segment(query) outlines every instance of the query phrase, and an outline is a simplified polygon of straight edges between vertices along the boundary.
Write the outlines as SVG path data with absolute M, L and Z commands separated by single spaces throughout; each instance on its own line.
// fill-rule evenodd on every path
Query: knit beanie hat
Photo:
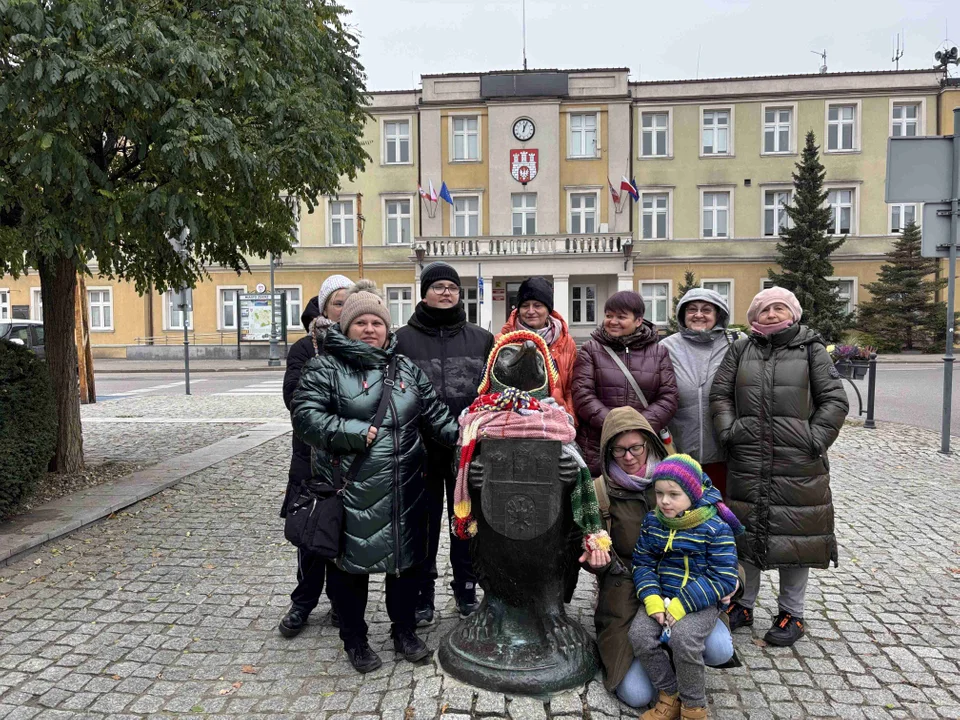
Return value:
M 462 285 L 460 277 L 456 270 L 448 264 L 438 261 L 430 264 L 422 271 L 420 284 L 421 300 L 425 297 L 430 286 L 439 281 L 447 280 L 454 283 L 459 287 Z
M 381 318 L 389 329 L 392 324 L 390 313 L 374 282 L 370 280 L 361 279 L 349 289 L 349 293 L 344 303 L 339 322 L 342 333 L 347 336 L 350 325 L 360 316 L 366 314 L 374 314 Z
M 517 308 L 521 307 L 524 302 L 532 300 L 539 302 L 547 307 L 548 313 L 552 313 L 554 308 L 554 296 L 553 287 L 544 277 L 538 276 L 526 278 L 520 286 L 517 298 Z
M 760 314 L 773 303 L 782 303 L 789 308 L 793 316 L 794 323 L 799 322 L 802 316 L 802 308 L 794 293 L 784 288 L 772 287 L 758 293 L 752 300 L 747 313 L 747 320 L 750 325 L 756 323 Z
M 676 482 L 690 499 L 692 507 L 696 507 L 707 493 L 714 495 L 716 499 L 707 497 L 709 502 L 716 507 L 717 513 L 731 528 L 735 535 L 744 531 L 742 524 L 729 508 L 720 499 L 719 491 L 714 488 L 710 479 L 702 470 L 701 465 L 691 456 L 684 454 L 675 454 L 669 456 L 659 463 L 651 476 L 653 483 L 663 480 Z
M 353 281 L 343 275 L 335 274 L 325 279 L 320 288 L 317 298 L 321 315 L 325 315 L 325 306 L 330 297 L 336 292 L 342 289 L 348 289 L 353 285 Z
M 493 392 L 504 392 L 509 387 L 495 377 L 494 368 L 499 354 L 505 347 L 513 345 L 521 345 L 528 340 L 534 343 L 539 353 L 543 357 L 546 374 L 546 385 L 538 391 L 533 391 L 529 394 L 538 399 L 550 397 L 555 389 L 559 384 L 559 376 L 556 364 L 544 339 L 534 332 L 525 330 L 518 330 L 501 335 L 494 345 L 488 357 L 477 393 L 481 395 Z

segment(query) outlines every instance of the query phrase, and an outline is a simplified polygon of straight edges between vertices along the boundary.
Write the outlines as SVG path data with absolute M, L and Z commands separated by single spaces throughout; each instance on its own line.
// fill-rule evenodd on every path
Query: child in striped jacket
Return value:
M 694 459 L 687 455 L 671 455 L 658 465 L 652 476 L 656 491 L 657 508 L 646 516 L 633 555 L 633 576 L 638 598 L 643 602 L 645 611 L 638 612 L 630 628 L 629 637 L 635 653 L 659 694 L 656 706 L 642 715 L 642 720 L 702 720 L 707 717 L 703 653 L 706 640 L 713 630 L 720 612 L 721 599 L 733 593 L 737 584 L 737 554 L 734 535 L 743 532 L 743 527 L 722 501 L 719 493 Z M 672 652 L 673 665 L 660 638 L 667 638 Z

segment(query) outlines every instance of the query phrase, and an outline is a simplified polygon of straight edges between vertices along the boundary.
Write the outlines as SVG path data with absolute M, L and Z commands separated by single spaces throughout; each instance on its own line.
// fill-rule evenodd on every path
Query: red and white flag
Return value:
M 639 200 L 639 194 L 637 190 L 631 182 L 624 176 L 622 176 L 620 190 L 629 193 L 634 200 Z
M 434 187 L 431 179 L 429 182 L 429 197 L 430 201 L 435 202 L 439 202 L 439 196 L 436 191 Z
M 608 183 L 612 198 L 615 203 L 619 203 L 621 199 L 620 193 L 615 189 L 608 176 Z
M 428 199 L 428 195 L 426 191 L 422 188 L 422 187 L 418 182 L 418 192 L 421 198 L 424 199 Z

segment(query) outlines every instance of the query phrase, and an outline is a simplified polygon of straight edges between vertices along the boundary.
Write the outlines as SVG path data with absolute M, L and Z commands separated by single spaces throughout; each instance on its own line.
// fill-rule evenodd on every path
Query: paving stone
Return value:
M 537 698 L 523 697 L 512 697 L 508 705 L 508 715 L 511 720 L 546 720 L 547 716 L 543 701 Z

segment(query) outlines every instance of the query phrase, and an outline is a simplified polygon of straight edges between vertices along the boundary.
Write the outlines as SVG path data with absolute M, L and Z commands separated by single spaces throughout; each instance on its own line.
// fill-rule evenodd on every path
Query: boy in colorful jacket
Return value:
M 659 694 L 657 704 L 641 716 L 641 720 L 701 720 L 707 717 L 703 654 L 705 642 L 716 624 L 722 599 L 735 591 L 737 583 L 737 554 L 734 535 L 743 532 L 743 527 L 721 500 L 720 495 L 693 457 L 677 454 L 668 457 L 658 465 L 652 476 L 658 508 L 646 515 L 633 556 L 633 577 L 638 597 L 644 604 L 646 612 L 638 612 L 630 628 L 629 637 L 635 653 Z M 668 636 L 673 658 L 673 666 L 661 640 Z

